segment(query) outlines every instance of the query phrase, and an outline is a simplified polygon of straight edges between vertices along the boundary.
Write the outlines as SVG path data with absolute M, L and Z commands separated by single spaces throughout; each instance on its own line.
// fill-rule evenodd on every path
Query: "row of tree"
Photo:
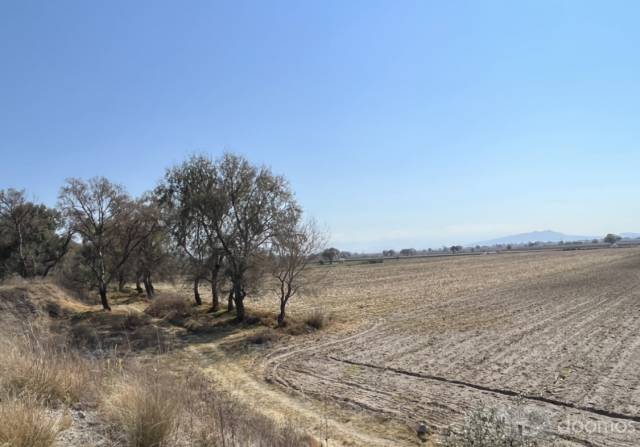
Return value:
M 102 178 L 88 180 L 70 179 L 61 189 L 57 207 L 53 209 L 27 201 L 23 191 L 9 190 L 0 192 L 0 277 L 16 274 L 26 277 L 45 276 L 57 266 L 66 277 L 97 290 L 104 310 L 110 310 L 108 290 L 116 281 L 121 290 L 127 282 L 135 281 L 137 290 L 151 298 L 156 293 L 152 278 L 178 275 L 192 284 L 195 303 L 201 305 L 200 285 L 205 282 L 211 285 L 212 311 L 220 310 L 223 287 L 227 289 L 227 311 L 235 310 L 239 321 L 245 318 L 245 297 L 265 283 L 276 292 L 280 303 L 279 324 L 284 324 L 286 307 L 290 299 L 310 284 L 306 271 L 313 254 L 321 250 L 324 239 L 313 223 L 305 222 L 299 205 L 287 181 L 264 167 L 257 167 L 238 155 L 226 154 L 216 161 L 199 154 L 168 170 L 154 190 L 134 200 L 122 187 Z

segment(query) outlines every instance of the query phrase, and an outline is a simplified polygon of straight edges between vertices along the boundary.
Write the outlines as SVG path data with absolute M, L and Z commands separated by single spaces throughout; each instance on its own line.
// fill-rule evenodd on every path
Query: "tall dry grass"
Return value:
M 114 429 L 113 437 L 131 447 L 160 447 L 168 444 L 175 433 L 181 408 L 181 395 L 176 393 L 180 391 L 169 377 L 152 371 L 148 372 L 142 369 L 137 369 L 134 373 L 127 371 L 120 374 L 112 380 L 101 403 L 101 411 Z
M 94 382 L 95 368 L 93 364 L 67 348 L 42 339 L 32 332 L 28 332 L 21 336 L 15 337 L 3 337 L 0 343 L 0 388 L 4 395 L 21 395 L 32 396 L 49 404 L 64 403 L 68 404 L 92 397 L 95 391 Z
M 33 397 L 24 395 L 20 397 L 3 396 L 0 402 L 0 445 L 8 447 L 49 447 L 53 445 L 58 434 L 64 428 L 64 422 L 62 418 L 56 418 L 50 415 L 45 406 L 40 401 Z
M 193 377 L 184 389 L 186 416 L 181 428 L 182 437 L 188 445 L 207 447 L 221 446 L 230 447 L 260 446 L 265 447 L 312 447 L 318 445 L 315 439 L 305 434 L 301 427 L 297 426 L 296 421 L 292 420 L 285 423 L 277 423 L 257 411 L 255 407 L 240 401 L 228 393 L 216 391 L 215 386 L 202 377 Z

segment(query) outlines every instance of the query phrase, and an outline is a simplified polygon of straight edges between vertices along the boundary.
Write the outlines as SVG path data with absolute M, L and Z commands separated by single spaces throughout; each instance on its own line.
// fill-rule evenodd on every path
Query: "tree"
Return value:
M 133 252 L 129 262 L 125 263 L 125 266 L 130 268 L 135 276 L 137 293 L 142 293 L 141 282 L 144 286 L 144 290 L 148 298 L 152 298 L 155 294 L 155 288 L 153 282 L 153 278 L 154 274 L 161 274 L 166 278 L 172 275 L 171 269 L 173 262 L 169 247 L 168 233 L 163 225 L 158 224 L 160 221 L 160 214 L 156 202 L 150 197 L 146 197 L 140 205 L 142 213 L 141 216 L 141 224 L 148 229 L 147 235 Z
M 67 220 L 68 231 L 78 236 L 81 244 L 79 254 L 82 261 L 82 268 L 86 271 L 85 282 L 98 289 L 104 310 L 111 310 L 107 296 L 108 287 L 132 253 L 147 237 L 155 231 L 157 223 L 146 225 L 144 221 L 144 213 L 139 204 L 133 201 L 121 186 L 113 184 L 103 177 L 97 177 L 87 181 L 76 179 L 69 179 L 60 191 L 59 206 L 62 213 Z
M 25 278 L 37 276 L 46 277 L 51 270 L 56 266 L 68 250 L 72 235 L 62 231 L 63 221 L 61 214 L 57 211 L 40 204 L 35 204 L 26 200 L 24 192 L 11 189 L 0 191 L 0 277 L 12 273 L 16 273 Z
M 291 213 L 290 222 L 285 222 L 275 234 L 271 249 L 271 273 L 276 281 L 276 292 L 279 298 L 280 310 L 277 321 L 279 326 L 285 325 L 286 307 L 290 299 L 309 285 L 311 281 L 307 270 L 312 254 L 321 249 L 324 239 L 313 223 L 302 224 L 298 222 L 299 213 Z
M 190 158 L 182 164 L 167 170 L 165 177 L 156 189 L 155 193 L 162 212 L 162 218 L 167 224 L 171 238 L 178 249 L 187 259 L 188 272 L 193 282 L 194 299 L 197 305 L 201 304 L 199 289 L 200 281 L 207 280 L 211 283 L 212 297 L 212 310 L 217 311 L 219 307 L 219 282 L 222 271 L 225 252 L 217 233 L 224 215 L 229 211 L 230 206 L 221 193 L 221 187 L 215 163 L 205 156 L 197 155 Z
M 217 173 L 217 192 L 209 197 L 220 212 L 219 219 L 213 219 L 215 226 L 215 235 L 222 246 L 232 287 L 237 319 L 243 322 L 245 314 L 244 300 L 250 287 L 254 286 L 261 278 L 262 259 L 278 232 L 288 222 L 292 222 L 292 216 L 299 215 L 301 211 L 286 180 L 282 177 L 274 175 L 269 169 L 264 167 L 259 168 L 252 166 L 245 158 L 232 154 L 226 154 L 216 163 Z
M 610 244 L 614 244 L 621 240 L 622 238 L 618 235 L 610 233 L 604 237 L 604 242 Z
M 396 256 L 396 254 L 395 250 L 391 249 L 389 250 L 384 250 L 383 253 L 382 251 L 383 257 L 392 257 Z
M 463 247 L 459 245 L 452 245 L 449 250 L 452 252 L 450 253 L 456 254 L 458 252 L 462 251 Z
M 406 248 L 401 250 L 400 251 L 400 256 L 415 256 L 417 253 L 416 249 L 410 248 Z
M 331 247 L 322 251 L 322 258 L 332 263 L 338 259 L 339 259 L 340 254 L 340 250 L 336 249 L 338 248 Z

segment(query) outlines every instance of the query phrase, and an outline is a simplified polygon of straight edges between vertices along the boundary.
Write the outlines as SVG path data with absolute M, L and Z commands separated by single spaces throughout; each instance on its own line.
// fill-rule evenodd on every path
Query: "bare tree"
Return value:
M 279 298 L 280 310 L 277 321 L 279 326 L 285 325 L 286 307 L 290 299 L 298 293 L 309 287 L 312 282 L 307 272 L 311 256 L 323 247 L 325 240 L 323 235 L 319 232 L 313 222 L 304 224 L 298 223 L 298 216 L 294 214 L 291 218 L 291 222 L 285 224 L 276 232 L 271 249 L 271 273 L 276 281 L 276 293 Z
M 156 224 L 144 225 L 144 213 L 138 204 L 131 200 L 122 187 L 111 183 L 106 178 L 98 177 L 85 182 L 79 179 L 69 179 L 60 191 L 59 206 L 68 223 L 69 231 L 79 236 L 82 245 L 81 256 L 88 273 L 86 281 L 98 289 L 104 310 L 111 310 L 107 297 L 108 286 L 128 259 L 131 254 L 155 229 Z

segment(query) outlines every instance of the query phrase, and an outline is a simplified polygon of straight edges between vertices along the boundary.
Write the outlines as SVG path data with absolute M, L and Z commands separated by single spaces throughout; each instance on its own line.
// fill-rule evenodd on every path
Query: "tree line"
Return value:
M 287 303 L 311 283 L 307 269 L 311 257 L 323 248 L 324 236 L 313 223 L 304 220 L 302 210 L 284 176 L 275 175 L 269 168 L 254 165 L 241 156 L 227 153 L 215 160 L 203 155 L 193 155 L 182 163 L 167 169 L 162 179 L 154 189 L 137 198 L 131 197 L 123 187 L 101 177 L 84 180 L 76 178 L 68 179 L 61 188 L 56 208 L 28 201 L 25 192 L 12 189 L 0 191 L 0 279 L 14 274 L 25 278 L 46 277 L 53 269 L 70 281 L 97 291 L 104 310 L 110 310 L 109 289 L 116 284 L 122 290 L 128 282 L 135 283 L 136 290 L 152 299 L 155 294 L 154 278 L 178 275 L 191 284 L 195 305 L 202 305 L 201 286 L 206 283 L 210 286 L 212 312 L 222 308 L 222 290 L 227 289 L 226 310 L 235 311 L 238 322 L 245 319 L 245 298 L 266 282 L 279 298 L 279 325 L 285 324 Z

